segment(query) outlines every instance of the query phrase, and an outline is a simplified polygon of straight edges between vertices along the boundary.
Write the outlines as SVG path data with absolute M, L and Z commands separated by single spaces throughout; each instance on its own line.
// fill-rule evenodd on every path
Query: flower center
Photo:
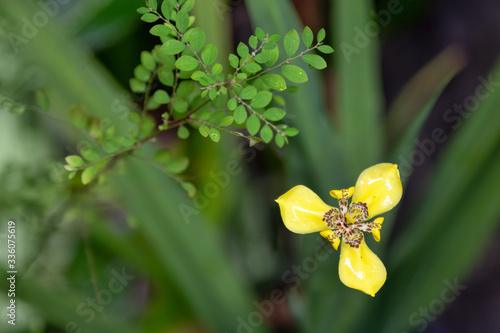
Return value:
M 329 193 L 339 201 L 339 209 L 333 208 L 324 213 L 323 219 L 330 231 L 321 234 L 326 238 L 337 248 L 341 237 L 345 243 L 354 248 L 358 248 L 362 241 L 364 236 L 363 232 L 372 232 L 377 242 L 380 237 L 380 229 L 383 218 L 376 219 L 374 222 L 365 222 L 369 216 L 367 203 L 361 202 L 354 202 L 348 207 L 348 199 L 353 195 L 354 187 L 338 191 L 334 190 Z

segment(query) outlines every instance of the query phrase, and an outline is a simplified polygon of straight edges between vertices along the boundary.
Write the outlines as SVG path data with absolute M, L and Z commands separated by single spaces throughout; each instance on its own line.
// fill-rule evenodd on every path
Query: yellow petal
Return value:
M 385 218 L 381 217 L 379 218 L 378 218 L 373 221 L 374 225 L 374 227 L 371 232 L 376 242 L 379 242 L 380 240 L 380 232 L 382 224 Z
M 341 199 L 343 196 L 343 191 L 346 191 L 347 195 L 347 199 L 351 197 L 354 191 L 354 187 L 350 187 L 349 189 L 343 190 L 331 190 L 330 193 L 331 196 L 337 199 Z
M 328 229 L 325 221 L 323 221 L 325 214 L 334 208 L 326 204 L 310 189 L 302 185 L 299 185 L 294 187 L 277 199 L 276 202 L 280 205 L 281 215 L 285 225 L 290 231 L 301 234 L 317 232 Z
M 355 186 L 352 202 L 362 202 L 367 204 L 368 212 L 368 219 L 388 211 L 398 204 L 402 195 L 402 186 L 398 169 L 396 164 L 384 163 L 380 163 L 364 170 L 359 176 Z
M 385 282 L 387 274 L 385 267 L 379 258 L 367 246 L 363 237 L 363 239 L 358 248 L 352 247 L 343 241 L 342 241 L 339 265 L 339 276 L 341 281 L 347 286 L 354 289 L 360 290 L 369 295 L 374 296 Z
M 340 239 L 336 236 L 333 230 L 329 229 L 320 232 L 320 235 L 329 241 L 335 249 L 336 250 L 338 250 L 338 247 L 340 243 Z

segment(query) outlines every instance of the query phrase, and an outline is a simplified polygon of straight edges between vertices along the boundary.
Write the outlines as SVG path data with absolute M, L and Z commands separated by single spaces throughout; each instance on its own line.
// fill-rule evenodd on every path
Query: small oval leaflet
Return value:
M 247 113 L 245 108 L 243 105 L 239 105 L 234 112 L 234 121 L 238 124 L 242 124 L 246 121 L 247 117 Z
M 266 110 L 263 115 L 267 120 L 274 121 L 278 121 L 282 119 L 283 119 L 286 114 L 287 113 L 283 110 L 279 108 L 274 107 Z
M 201 55 L 203 63 L 204 63 L 207 65 L 208 65 L 212 64 L 215 60 L 217 56 L 217 49 L 214 45 L 210 44 L 207 44 L 204 48 Z
M 193 70 L 197 68 L 199 64 L 197 60 L 193 57 L 185 55 L 178 58 L 175 64 L 177 68 L 183 71 L 189 71 Z
M 161 50 L 167 54 L 171 55 L 175 55 L 178 54 L 184 50 L 186 46 L 185 44 L 175 39 L 171 39 L 166 42 L 165 42 L 161 48 Z
M 254 98 L 257 94 L 257 89 L 253 86 L 248 86 L 241 92 L 240 96 L 242 99 L 249 100 Z
M 289 80 L 295 83 L 303 83 L 308 81 L 308 79 L 307 75 L 303 69 L 297 66 L 293 65 L 286 65 L 282 67 L 282 72 L 285 77 Z
M 251 102 L 251 106 L 255 108 L 263 108 L 267 106 L 271 101 L 272 99 L 272 93 L 268 91 L 260 91 L 252 100 Z
M 176 157 L 169 160 L 166 164 L 166 168 L 167 172 L 174 174 L 178 174 L 181 173 L 186 170 L 189 164 L 189 160 L 187 157 L 181 156 L 180 157 Z
M 95 165 L 91 165 L 84 169 L 84 170 L 81 175 L 81 180 L 83 185 L 86 185 L 91 182 L 95 175 L 96 171 L 96 167 Z
M 217 129 L 212 127 L 210 130 L 209 135 L 210 139 L 216 143 L 220 141 L 220 133 Z
M 187 38 L 188 41 L 192 48 L 196 51 L 200 50 L 203 46 L 206 40 L 205 33 L 198 27 L 191 30 Z
M 185 126 L 180 126 L 178 129 L 177 134 L 180 139 L 186 139 L 188 138 L 190 134 L 189 129 Z
M 303 31 L 302 38 L 304 44 L 308 49 L 312 44 L 314 36 L 311 29 L 307 26 L 306 26 Z
M 204 124 L 202 124 L 199 128 L 199 132 L 203 137 L 207 137 L 209 134 L 210 130 L 208 126 Z
M 98 150 L 95 149 L 91 147 L 83 147 L 81 150 L 81 155 L 87 160 L 91 162 L 98 160 L 101 156 L 101 155 Z
M 260 133 L 260 135 L 262 139 L 265 143 L 269 143 L 272 139 L 273 137 L 273 133 L 271 129 L 268 125 L 264 125 L 261 130 Z
M 261 77 L 262 80 L 269 88 L 274 89 L 279 91 L 283 91 L 287 88 L 285 79 L 280 75 L 276 74 L 266 74 Z
M 296 30 L 294 29 L 285 34 L 284 43 L 285 50 L 288 56 L 291 57 L 296 53 L 300 44 L 300 39 L 298 34 Z
M 304 55 L 302 58 L 304 61 L 313 67 L 317 69 L 323 69 L 327 67 L 327 63 L 326 62 L 321 56 L 314 54 L 307 54 L 309 55 Z
M 251 135 L 253 135 L 257 134 L 260 128 L 260 122 L 257 115 L 253 114 L 248 118 L 247 123 L 247 129 Z

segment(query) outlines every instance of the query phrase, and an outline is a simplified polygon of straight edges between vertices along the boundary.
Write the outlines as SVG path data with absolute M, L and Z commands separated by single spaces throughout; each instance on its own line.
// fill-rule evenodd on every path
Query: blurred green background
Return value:
M 159 41 L 148 33 L 150 25 L 140 21 L 135 9 L 144 4 L 137 0 L 101 0 L 0 1 L 0 232 L 2 278 L 6 273 L 7 221 L 17 222 L 17 326 L 7 325 L 8 284 L 2 279 L 0 332 L 444 332 L 499 332 L 500 323 L 496 318 L 500 302 L 498 247 L 500 167 L 500 69 L 496 64 L 500 48 L 500 4 L 496 1 L 379 1 L 197 0 L 195 8 L 196 23 L 206 31 L 208 41 L 218 46 L 221 63 L 240 41 L 246 41 L 256 26 L 283 35 L 290 29 L 309 25 L 315 33 L 323 27 L 327 30 L 327 43 L 335 47 L 326 71 L 308 71 L 309 81 L 296 93 L 286 93 L 288 122 L 301 131 L 283 150 L 272 145 L 249 147 L 247 143 L 225 134 L 218 145 L 195 134 L 185 142 L 167 134 L 154 143 L 186 154 L 192 161 L 186 173 L 197 186 L 199 195 L 190 199 L 175 181 L 134 158 L 125 159 L 124 172 L 112 172 L 105 183 L 86 189 L 71 185 L 62 166 L 66 155 L 72 154 L 89 139 L 65 122 L 71 105 L 83 104 L 92 115 L 108 120 L 123 132 L 128 129 L 123 114 L 141 105 L 140 96 L 131 96 L 127 85 L 143 49 L 150 50 Z M 398 163 L 404 185 L 404 198 L 395 211 L 386 214 L 381 243 L 369 242 L 371 249 L 381 257 L 388 270 L 387 282 L 374 298 L 343 286 L 337 277 L 338 254 L 318 235 L 295 235 L 284 228 L 274 199 L 296 184 L 308 185 L 330 204 L 327 191 L 353 185 L 360 171 L 378 162 Z M 36 106 L 37 90 L 44 90 L 50 102 L 49 113 Z

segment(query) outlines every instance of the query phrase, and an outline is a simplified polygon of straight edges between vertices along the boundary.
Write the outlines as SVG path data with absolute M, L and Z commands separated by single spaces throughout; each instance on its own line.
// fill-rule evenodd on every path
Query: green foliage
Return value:
M 287 84 L 287 80 L 294 83 L 305 83 L 309 79 L 304 69 L 291 63 L 302 60 L 311 67 L 321 69 L 326 68 L 326 61 L 318 54 L 313 53 L 315 49 L 328 51 L 332 48 L 322 43 L 324 31 L 319 33 L 315 45 L 313 32 L 306 26 L 302 32 L 302 41 L 296 29 L 290 30 L 282 39 L 280 35 L 266 33 L 262 28 L 256 28 L 255 35 L 250 36 L 247 44 L 239 43 L 234 54 L 227 55 L 231 67 L 226 69 L 219 63 L 214 63 L 219 52 L 214 44 L 207 43 L 210 39 L 201 28 L 192 26 L 195 18 L 189 15 L 195 1 L 178 1 L 165 0 L 159 6 L 157 1 L 147 1 L 146 6 L 137 10 L 142 20 L 149 23 L 161 21 L 150 28 L 150 33 L 162 41 L 150 51 L 141 51 L 140 63 L 134 70 L 134 77 L 130 79 L 130 90 L 137 94 L 144 94 L 144 104 L 141 113 L 132 112 L 127 115 L 131 124 L 129 135 L 114 136 L 113 132 L 100 134 L 95 147 L 83 147 L 80 156 L 68 156 L 65 168 L 71 172 L 69 178 L 80 172 L 82 181 L 85 185 L 112 167 L 120 159 L 131 154 L 162 132 L 175 129 L 179 139 L 186 140 L 190 137 L 192 127 L 202 136 L 216 143 L 220 142 L 223 132 L 247 139 L 251 145 L 260 142 L 269 143 L 273 141 L 282 148 L 289 138 L 299 132 L 295 129 L 280 123 L 286 116 L 286 106 L 282 94 L 295 89 Z M 182 180 L 177 175 L 186 170 L 189 160 L 182 156 L 172 158 L 163 154 L 160 162 L 156 156 L 154 163 L 159 163 L 159 168 L 182 184 Z M 73 117 L 83 130 L 91 130 L 85 115 L 78 113 Z M 153 117 L 148 116 L 149 111 L 163 108 L 162 123 L 156 124 Z M 286 59 L 279 63 L 280 54 L 287 55 Z M 193 193 L 189 185 L 182 185 L 188 192 Z M 248 130 L 248 135 L 238 130 L 242 128 Z M 158 87 L 152 83 L 159 82 L 162 86 Z
M 49 104 L 41 90 L 31 90 L 37 110 L 59 111 L 78 100 L 68 111 L 72 140 L 80 130 L 86 134 L 77 151 L 66 157 L 66 174 L 59 165 L 54 172 L 73 180 L 51 184 L 41 169 L 44 164 L 25 151 L 37 175 L 25 182 L 26 170 L 6 169 L 0 176 L 6 195 L 0 206 L 25 201 L 23 209 L 39 219 L 32 238 L 18 244 L 30 246 L 41 238 L 70 241 L 77 254 L 65 250 L 63 262 L 50 252 L 51 245 L 31 252 L 43 253 L 19 281 L 19 300 L 40 314 L 33 322 L 48 322 L 62 331 L 69 320 L 83 321 L 74 309 L 93 293 L 81 286 L 90 279 L 80 239 L 82 227 L 88 227 L 97 264 L 106 257 L 135 266 L 146 279 L 154 297 L 129 320 L 116 320 L 114 308 L 134 303 L 125 287 L 84 330 L 96 333 L 177 330 L 232 331 L 255 310 L 252 292 L 257 284 L 260 296 L 268 298 L 262 282 L 278 280 L 291 264 L 278 256 L 285 254 L 281 245 L 266 253 L 275 238 L 277 221 L 266 217 L 273 208 L 271 194 L 301 181 L 326 193 L 333 184 L 352 185 L 359 170 L 372 160 L 394 162 L 410 159 L 421 128 L 449 77 L 436 73 L 452 61 L 444 59 L 405 93 L 401 93 L 399 108 L 393 104 L 388 112 L 382 112 L 376 36 L 348 65 L 343 57 L 336 59 L 336 88 L 326 93 L 339 98 L 338 117 L 328 117 L 324 102 L 326 88 L 314 69 L 325 65 L 316 55 L 333 53 L 331 46 L 315 44 L 326 40 L 324 29 L 315 36 L 309 28 L 302 30 L 289 2 L 260 0 L 246 1 L 256 32 L 230 56 L 215 38 L 194 26 L 189 12 L 195 1 L 150 1 L 137 12 L 153 22 L 150 32 L 162 42 L 150 51 L 136 52 L 141 64 L 132 69 L 131 90 L 143 98 L 139 112 L 131 105 L 120 105 L 119 117 L 110 107 L 120 96 L 117 85 L 100 73 L 101 67 L 84 58 L 76 40 L 57 39 L 49 24 L 24 47 L 48 68 L 51 100 Z M 337 279 L 336 254 L 318 264 L 313 278 L 301 279 L 300 291 L 286 289 L 288 307 L 301 332 L 370 332 L 376 327 L 388 332 L 411 331 L 409 316 L 442 296 L 444 279 L 461 282 L 475 266 L 497 227 L 499 208 L 491 198 L 498 198 L 500 158 L 498 151 L 500 119 L 496 110 L 500 97 L 496 89 L 460 125 L 433 160 L 428 180 L 420 185 L 422 196 L 392 243 L 384 240 L 372 248 L 388 267 L 389 279 L 375 299 L 343 287 Z M 247 139 L 251 145 L 260 142 L 283 147 L 290 140 L 294 148 L 278 154 L 287 165 L 282 177 L 265 178 L 270 193 L 263 193 L 261 183 L 244 184 L 235 176 L 206 209 L 192 209 L 189 224 L 179 208 L 199 203 L 206 193 L 203 186 L 197 196 L 196 185 L 215 158 L 222 164 L 228 152 L 223 139 L 231 135 Z M 369 1 L 335 1 L 331 29 L 339 34 L 335 40 L 350 42 L 355 26 L 364 27 L 370 12 Z M 66 220 L 46 213 L 57 209 L 55 203 L 81 192 L 93 194 L 80 196 L 71 206 L 85 207 L 76 213 L 63 208 L 64 215 L 77 215 L 80 225 L 57 232 L 70 224 Z M 292 264 L 304 263 L 318 245 L 312 236 L 296 237 L 291 235 L 293 249 Z M 49 288 L 37 274 L 45 256 L 65 273 L 50 268 L 50 279 L 74 281 L 75 268 L 79 283 L 67 283 L 63 291 Z M 29 3 L 0 2 L 2 15 L 6 7 L 13 17 L 29 17 Z M 31 107 L 12 100 L 0 95 L 3 110 L 22 114 Z M 194 70 L 179 69 L 175 64 L 183 55 L 199 61 Z M 114 168 L 125 173 L 111 175 L 103 188 L 81 187 L 100 183 L 108 170 Z M 283 66 L 297 66 L 307 74 L 308 85 L 294 85 L 303 79 L 293 67 L 280 71 Z M 388 236 L 395 221 L 385 218 L 383 236 Z M 249 248 L 258 248 L 260 257 L 247 266 L 248 256 L 257 254 Z M 23 218 L 23 233 L 29 233 L 29 219 Z M 13 192 L 12 186 L 23 190 L 24 198 Z M 190 179 L 182 173 L 202 171 Z M 109 196 L 109 192 L 119 193 L 121 201 Z M 265 322 L 253 331 L 267 331 Z M 111 117 L 113 126 L 106 125 L 105 117 Z M 301 36 L 298 49 L 294 52 L 297 36 Z M 492 82 L 500 81 L 498 68 Z M 19 144 L 15 139 L 3 148 Z M 100 286 L 105 289 L 109 280 L 103 280 Z M 107 193 L 95 200 L 99 190 Z M 205 140 L 200 153 L 198 140 Z M 193 163 L 183 154 L 192 153 Z M 46 236 L 47 231 L 56 233 L 54 238 Z M 300 56 L 303 48 L 314 48 Z M 482 194 L 471 199 L 470 193 Z M 113 211 L 99 212 L 104 207 Z M 2 88 L 10 86 L 2 80 Z M 432 84 L 435 75 L 439 84 Z M 271 36 L 266 31 L 279 32 Z

